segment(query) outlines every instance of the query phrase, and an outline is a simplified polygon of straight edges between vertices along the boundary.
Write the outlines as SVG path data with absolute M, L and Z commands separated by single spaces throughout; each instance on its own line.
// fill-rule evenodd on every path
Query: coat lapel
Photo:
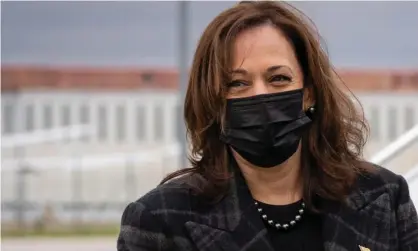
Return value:
M 236 251 L 240 250 L 253 251 L 274 251 L 268 239 L 267 230 L 264 225 L 257 212 L 250 193 L 243 178 L 240 174 L 235 173 L 230 185 L 230 190 L 224 199 L 213 207 L 210 211 L 205 213 L 204 217 L 198 218 L 194 221 L 190 221 L 186 223 L 186 228 L 191 238 L 196 245 L 199 251 Z
M 368 250 L 373 251 L 377 250 L 382 251 L 390 251 L 390 232 L 394 227 L 395 222 L 391 222 L 391 214 L 390 209 L 384 206 L 390 204 L 389 198 L 389 194 L 376 193 L 376 197 L 372 192 L 363 192 L 359 190 L 351 195 L 347 200 L 346 206 L 331 202 L 326 202 L 325 206 L 327 209 L 328 213 L 324 215 L 323 230 L 324 247 L 326 251 L 355 251 Z
M 236 171 L 230 183 L 230 190 L 224 199 L 215 205 L 208 211 L 202 212 L 197 210 L 195 219 L 186 223 L 186 228 L 191 238 L 196 245 L 199 251 L 236 251 L 240 250 L 253 251 L 275 251 L 271 245 L 267 231 L 255 208 L 252 197 L 243 177 Z M 358 189 L 349 196 L 345 205 L 329 201 L 323 201 L 323 233 L 324 251 L 360 251 L 364 250 L 375 251 L 390 251 L 390 234 L 396 227 L 389 207 L 390 203 L 389 195 L 376 190 Z M 209 207 L 201 207 L 206 209 Z

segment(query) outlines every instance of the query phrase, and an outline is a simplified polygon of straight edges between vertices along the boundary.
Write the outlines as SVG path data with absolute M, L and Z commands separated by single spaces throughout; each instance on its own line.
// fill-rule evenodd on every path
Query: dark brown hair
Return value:
M 361 156 L 366 137 L 367 127 L 363 115 L 358 113 L 350 93 L 340 89 L 342 82 L 331 65 L 327 55 L 321 47 L 319 35 L 305 16 L 290 5 L 280 1 L 246 1 L 238 4 L 218 15 L 208 26 L 201 37 L 195 53 L 185 100 L 184 114 L 186 122 L 187 132 L 192 148 L 190 159 L 192 167 L 178 171 L 168 176 L 162 183 L 186 173 L 200 173 L 208 181 L 208 185 L 200 190 L 201 194 L 214 198 L 221 196 L 229 179 L 227 146 L 219 140 L 225 106 L 226 89 L 225 84 L 228 80 L 231 64 L 230 52 L 236 35 L 244 30 L 268 23 L 283 31 L 293 46 L 304 75 L 304 88 L 308 88 L 315 103 L 316 111 L 313 123 L 302 140 L 304 165 L 303 172 L 305 185 L 304 198 L 310 205 L 313 194 L 328 199 L 342 201 L 348 193 L 357 175 L 363 167 Z

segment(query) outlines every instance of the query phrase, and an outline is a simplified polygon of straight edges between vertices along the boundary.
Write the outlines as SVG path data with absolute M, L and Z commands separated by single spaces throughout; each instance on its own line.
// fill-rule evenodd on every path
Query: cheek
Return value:
M 296 85 L 298 86 L 296 87 L 302 89 L 304 86 L 304 82 L 302 78 L 300 76 L 299 79 L 298 78 Z

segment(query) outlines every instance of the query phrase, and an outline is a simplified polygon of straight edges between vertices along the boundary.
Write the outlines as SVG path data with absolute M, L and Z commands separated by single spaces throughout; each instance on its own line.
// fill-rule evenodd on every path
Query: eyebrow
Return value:
M 273 65 L 275 66 L 270 66 L 267 70 L 266 72 L 269 73 L 273 72 L 281 68 L 285 68 L 283 67 L 290 68 L 284 65 Z M 232 73 L 238 74 L 242 74 L 245 75 L 249 73 L 244 69 L 240 68 L 239 68 L 232 70 Z

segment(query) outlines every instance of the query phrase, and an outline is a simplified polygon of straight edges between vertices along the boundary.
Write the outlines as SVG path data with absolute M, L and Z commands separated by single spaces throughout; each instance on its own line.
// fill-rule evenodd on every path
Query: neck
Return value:
M 283 163 L 277 166 L 269 168 L 264 168 L 256 167 L 246 161 L 234 151 L 233 153 L 239 167 L 246 181 L 253 198 L 264 203 L 275 205 L 286 205 L 300 200 L 303 195 L 303 181 L 301 175 L 301 152 L 299 147 L 298 151 Z

